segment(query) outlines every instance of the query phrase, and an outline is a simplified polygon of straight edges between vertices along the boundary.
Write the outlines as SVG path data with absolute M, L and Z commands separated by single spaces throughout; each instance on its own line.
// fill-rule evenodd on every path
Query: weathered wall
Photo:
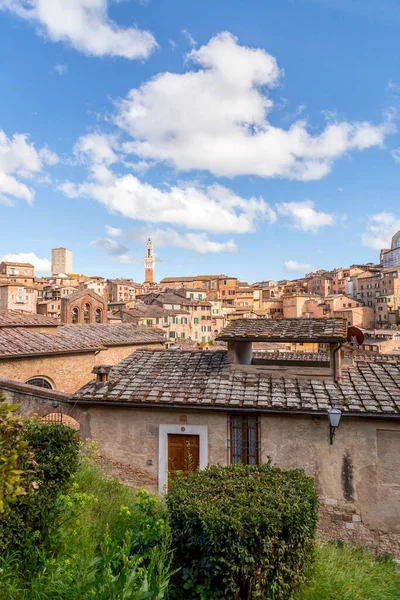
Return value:
M 274 464 L 287 468 L 302 468 L 315 478 L 321 500 L 321 533 L 328 537 L 338 537 L 367 543 L 385 552 L 391 546 L 391 551 L 400 556 L 400 423 L 381 420 L 348 418 L 344 417 L 335 437 L 334 444 L 330 446 L 328 420 L 323 418 L 314 422 L 312 417 L 280 416 L 268 415 L 261 418 L 261 459 L 265 463 L 270 455 Z M 138 470 L 136 485 L 146 485 L 153 490 L 157 490 L 158 464 L 158 428 L 159 424 L 207 425 L 209 434 L 209 463 L 225 465 L 228 459 L 228 439 L 227 414 L 202 411 L 122 408 L 88 407 L 88 436 L 98 440 L 101 454 L 108 459 L 126 465 L 131 464 Z M 147 460 L 152 460 L 152 466 L 147 465 Z
M 140 348 L 159 349 L 163 347 L 160 343 L 152 345 L 122 346 L 111 347 L 95 355 L 95 352 L 74 354 L 54 355 L 45 355 L 37 357 L 31 357 L 7 359 L 0 359 L 0 378 L 8 379 L 21 382 L 26 382 L 31 378 L 40 376 L 48 379 L 56 390 L 73 393 L 94 378 L 92 371 L 94 366 L 100 364 L 114 365 L 122 360 Z

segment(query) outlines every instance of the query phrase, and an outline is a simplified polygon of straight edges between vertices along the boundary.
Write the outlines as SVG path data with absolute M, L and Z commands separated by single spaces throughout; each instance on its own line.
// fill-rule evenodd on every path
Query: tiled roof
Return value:
M 64 338 L 58 335 L 47 334 L 35 332 L 25 328 L 12 327 L 10 328 L 2 327 L 0 330 L 0 357 L 17 356 L 40 354 L 46 355 L 56 353 L 64 353 L 76 351 L 94 351 L 98 350 L 100 345 L 87 340 L 75 340 Z
M 344 412 L 351 413 L 400 415 L 400 364 L 362 363 L 343 372 L 342 383 L 336 384 L 330 379 L 301 379 L 230 369 L 227 362 L 227 353 L 223 351 L 211 352 L 195 352 L 153 351 L 139 350 L 112 368 L 109 384 L 98 384 L 94 380 L 76 392 L 71 401 L 117 402 L 139 404 L 155 404 L 161 407 L 173 406 L 209 407 L 242 410 L 251 409 L 255 410 L 323 412 L 338 402 Z
M 346 328 L 345 319 L 341 318 L 328 318 L 324 319 L 304 318 L 293 318 L 276 320 L 268 319 L 241 319 L 235 320 L 218 335 L 218 339 L 229 341 L 229 340 L 248 341 L 286 341 L 301 342 L 305 343 L 310 342 L 343 342 L 346 338 Z
M 140 326 L 128 324 L 93 324 L 81 325 L 61 325 L 58 329 L 58 334 L 64 338 L 80 343 L 90 343 L 102 346 L 113 346 L 139 344 L 163 343 L 164 339 L 160 334 L 151 329 Z
M 33 268 L 34 266 L 33 264 L 29 263 L 12 262 L 6 261 L 2 261 L 1 260 L 2 264 L 9 266 L 10 265 L 15 266 L 28 267 Z
M 30 313 L 24 313 L 19 311 L 9 310 L 0 310 L 0 328 L 5 327 L 35 327 L 50 326 L 54 327 L 57 325 L 57 321 L 53 318 L 41 315 Z

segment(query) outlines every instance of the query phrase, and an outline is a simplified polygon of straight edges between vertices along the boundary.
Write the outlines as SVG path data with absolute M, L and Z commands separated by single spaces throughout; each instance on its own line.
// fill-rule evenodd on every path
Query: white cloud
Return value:
M 310 200 L 307 200 L 303 202 L 295 202 L 283 203 L 276 206 L 277 211 L 279 215 L 289 217 L 291 226 L 295 229 L 304 231 L 317 232 L 319 228 L 326 226 L 330 226 L 334 225 L 335 221 L 334 215 L 323 212 L 319 212 L 314 209 L 314 202 Z
M 53 69 L 56 72 L 61 76 L 67 74 L 68 72 L 68 66 L 65 64 L 56 64 Z
M 225 187 L 215 184 L 205 187 L 181 184 L 161 189 L 142 182 L 131 174 L 123 175 L 114 174 L 105 164 L 91 166 L 92 178 L 81 184 L 67 182 L 59 186 L 60 190 L 70 198 L 82 197 L 92 198 L 103 204 L 111 211 L 132 219 L 153 223 L 168 223 L 192 229 L 224 234 L 231 233 L 247 233 L 253 231 L 258 220 L 266 219 L 272 222 L 276 219 L 276 213 L 260 198 L 244 199 Z
M 32 143 L 29 143 L 27 135 L 16 133 L 9 139 L 4 132 L 0 129 L 0 203 L 6 204 L 12 206 L 15 199 L 19 199 L 26 200 L 30 205 L 33 201 L 35 193 L 34 190 L 21 180 L 30 179 L 40 174 L 43 168 L 44 163 L 54 165 L 58 160 L 57 155 L 50 150 L 47 146 L 37 151 Z
M 194 66 L 185 73 L 161 73 L 139 87 L 130 90 L 126 98 L 118 101 L 115 122 L 133 138 L 123 149 L 145 160 L 166 161 L 181 171 L 194 169 L 207 170 L 218 176 L 257 175 L 263 177 L 282 177 L 307 181 L 324 177 L 332 168 L 333 162 L 352 150 L 359 150 L 382 145 L 385 138 L 395 127 L 387 121 L 379 125 L 364 122 L 329 121 L 323 130 L 314 135 L 309 133 L 305 120 L 296 121 L 287 129 L 272 125 L 267 114 L 275 107 L 264 88 L 278 85 L 281 74 L 275 58 L 262 49 L 254 49 L 240 45 L 232 34 L 224 32 L 211 39 L 207 45 L 192 50 L 187 56 L 187 63 Z
M 381 212 L 370 217 L 367 229 L 362 235 L 362 241 L 363 245 L 378 250 L 391 248 L 391 239 L 400 229 L 400 218 L 396 217 L 393 213 Z
M 91 165 L 99 165 L 101 164 L 110 165 L 118 161 L 119 157 L 115 152 L 118 148 L 117 140 L 116 136 L 97 133 L 92 133 L 80 137 L 76 143 L 73 151 L 76 158 L 81 162 Z
M 186 29 L 182 29 L 181 31 L 182 35 L 183 33 L 187 38 L 191 47 L 194 48 L 197 44 L 197 42 L 193 37 L 190 32 Z
M 304 263 L 299 262 L 295 260 L 288 260 L 290 261 L 285 261 L 284 266 L 285 266 L 285 270 L 291 272 L 297 272 L 306 273 L 311 272 L 315 270 L 315 268 L 312 264 Z
M 19 17 L 37 25 L 38 32 L 56 42 L 62 41 L 89 55 L 98 56 L 106 55 L 123 57 L 129 59 L 146 59 L 157 46 L 154 36 L 150 32 L 141 30 L 135 27 L 125 28 L 120 27 L 109 19 L 107 11 L 109 2 L 105 0 L 0 0 L 0 10 L 8 10 Z
M 111 236 L 112 237 L 118 237 L 122 236 L 123 232 L 122 229 L 116 228 L 106 225 L 105 227 L 107 235 Z
M 222 242 L 211 240 L 205 232 L 197 233 L 186 233 L 182 234 L 171 228 L 166 229 L 147 230 L 137 230 L 121 232 L 123 239 L 136 240 L 134 241 L 144 243 L 150 235 L 156 247 L 165 247 L 172 246 L 187 249 L 201 254 L 226 252 L 233 253 L 237 252 L 238 248 L 236 244 L 233 240 Z
M 44 272 L 49 273 L 51 270 L 51 263 L 49 259 L 45 258 L 41 258 L 37 257 L 34 253 L 19 253 L 17 254 L 7 254 L 0 257 L 0 261 L 25 263 L 29 263 L 33 265 L 36 271 Z
M 391 154 L 396 163 L 400 164 L 400 148 L 399 148 L 392 150 Z
M 100 239 L 89 242 L 92 247 L 104 250 L 112 256 L 119 256 L 125 254 L 129 249 L 125 246 L 112 239 L 104 238 L 105 239 Z

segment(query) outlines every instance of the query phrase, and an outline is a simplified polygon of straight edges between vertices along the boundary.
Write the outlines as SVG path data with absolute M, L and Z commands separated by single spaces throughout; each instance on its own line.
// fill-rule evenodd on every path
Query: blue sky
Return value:
M 1 227 L 0 257 L 17 255 L 35 261 L 38 272 L 45 272 L 52 247 L 62 245 L 74 250 L 74 271 L 105 276 L 128 276 L 143 281 L 144 239 L 153 235 L 158 259 L 156 277 L 223 272 L 247 280 L 294 278 L 314 268 L 328 268 L 378 260 L 379 251 L 400 227 L 400 141 L 398 115 L 400 108 L 400 7 L 397 0 L 372 1 L 344 0 L 189 0 L 0 0 L 0 209 Z

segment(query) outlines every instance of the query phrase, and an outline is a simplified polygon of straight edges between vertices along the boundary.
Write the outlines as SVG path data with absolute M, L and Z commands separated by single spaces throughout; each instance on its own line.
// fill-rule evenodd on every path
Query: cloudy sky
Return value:
M 105 276 L 127 276 L 143 281 L 144 240 L 151 234 L 157 247 L 157 280 L 165 276 L 223 272 L 250 281 L 296 277 L 314 268 L 327 268 L 377 260 L 380 251 L 400 227 L 400 42 L 400 4 L 395 0 L 223 0 L 0 0 L 0 256 L 34 262 L 42 274 L 48 269 L 51 247 L 62 245 L 74 250 L 74 271 Z

